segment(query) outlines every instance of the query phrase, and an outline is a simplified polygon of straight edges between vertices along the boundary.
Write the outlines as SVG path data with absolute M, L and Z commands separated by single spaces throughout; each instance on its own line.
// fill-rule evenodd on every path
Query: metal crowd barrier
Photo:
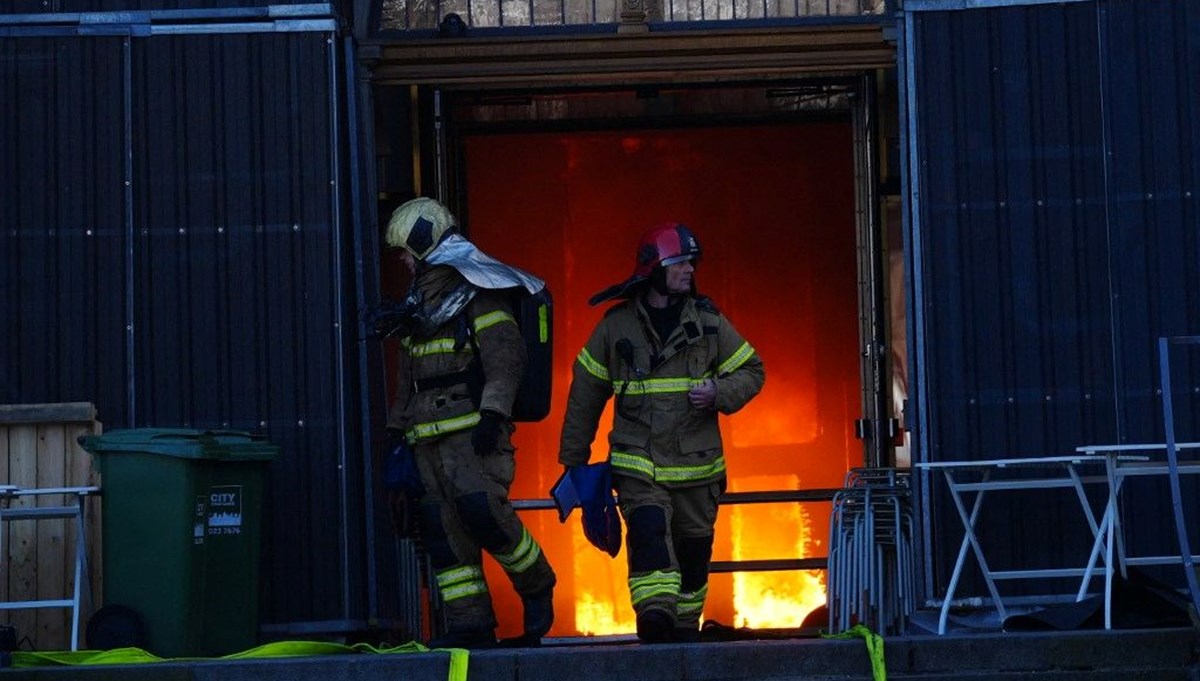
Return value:
M 891 468 L 854 468 L 847 475 L 844 488 L 834 495 L 831 520 L 827 580 L 827 601 L 830 633 L 840 633 L 861 622 L 882 635 L 902 634 L 907 616 L 915 610 L 916 587 L 912 538 L 914 531 L 909 471 Z

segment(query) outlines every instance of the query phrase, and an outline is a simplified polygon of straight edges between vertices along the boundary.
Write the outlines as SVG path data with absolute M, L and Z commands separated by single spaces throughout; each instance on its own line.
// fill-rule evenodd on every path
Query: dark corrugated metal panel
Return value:
M 920 165 L 918 215 L 922 248 L 918 306 L 924 335 L 926 433 L 921 434 L 930 461 L 1066 454 L 1082 443 L 1162 441 L 1153 340 L 1160 335 L 1200 331 L 1200 308 L 1194 301 L 1200 265 L 1196 236 L 1200 228 L 1187 187 L 1194 185 L 1197 143 L 1182 131 L 1196 116 L 1197 2 L 1077 3 L 913 14 L 913 66 Z M 1063 533 L 1063 527 L 1085 528 L 1076 503 L 1069 495 L 995 495 L 982 526 L 997 554 L 992 568 L 1062 564 L 1085 548 L 1085 533 Z M 937 496 L 933 521 L 941 571 L 951 566 L 962 528 L 947 499 Z M 1196 400 L 1179 404 L 1181 432 L 1195 434 Z M 1200 384 L 1195 370 L 1179 378 L 1182 392 Z
M 1196 191 L 1200 189 L 1200 14 L 1200 1 L 1160 1 L 1149 3 L 1106 3 L 1100 6 L 1106 51 L 1103 65 L 1110 103 L 1110 221 L 1113 256 L 1113 289 L 1118 300 L 1115 323 L 1119 330 L 1118 370 L 1126 401 L 1120 413 L 1119 434 L 1128 441 L 1162 441 L 1161 422 L 1148 423 L 1142 415 L 1159 410 L 1156 337 L 1200 333 L 1200 218 L 1196 208 Z M 1195 418 L 1195 410 L 1184 408 L 1178 417 Z M 1190 423 L 1180 423 L 1184 433 L 1195 433 Z
M 368 616 L 363 522 L 369 495 L 363 482 L 359 345 L 350 234 L 344 234 L 345 121 L 338 121 L 343 63 L 330 33 L 237 33 L 124 39 L 100 37 L 23 38 L 0 41 L 0 99 L 21 105 L 0 107 L 0 218 L 0 320 L 0 403 L 93 401 L 107 429 L 148 425 L 243 429 L 264 433 L 282 449 L 270 471 L 264 531 L 262 621 L 269 623 L 343 622 Z
M 342 582 L 340 461 L 339 354 L 343 302 L 337 299 L 339 245 L 336 240 L 330 140 L 336 140 L 330 108 L 330 47 L 326 34 L 182 36 L 141 41 L 134 53 L 135 95 L 133 103 L 136 273 L 137 423 L 227 427 L 266 431 L 282 448 L 284 460 L 272 468 L 266 575 L 272 575 L 266 613 L 302 621 L 338 618 L 342 604 L 336 585 Z
M 1103 147 L 1094 9 L 1077 4 L 1036 10 L 1024 8 L 917 15 L 920 149 L 924 163 L 922 224 L 925 252 L 926 326 L 931 345 L 928 358 L 930 415 L 938 430 L 929 438 L 931 460 L 1000 458 L 1022 450 L 1033 455 L 1073 447 L 1082 419 L 1095 419 L 1096 404 L 1111 398 L 1108 317 L 1105 245 Z M 1070 439 L 1054 440 L 1057 431 Z
M 126 420 L 125 297 L 126 208 L 122 149 L 124 145 L 122 40 L 107 38 L 84 42 L 64 39 L 0 40 L 0 117 L 0 291 L 0 403 L 90 401 L 102 406 L 99 419 L 109 424 Z
M 1147 3 L 1104 2 L 1100 6 L 1100 23 L 1105 50 L 1102 64 L 1108 97 L 1110 169 L 1109 216 L 1113 278 L 1116 373 L 1122 399 L 1115 423 L 1100 433 L 1107 441 L 1163 442 L 1163 429 L 1156 339 L 1161 335 L 1200 335 L 1200 131 L 1200 0 L 1159 0 Z M 1176 546 L 1170 498 L 1163 482 L 1136 481 L 1128 487 L 1124 498 L 1127 524 L 1140 529 L 1129 534 L 1130 549 L 1137 555 L 1168 552 Z M 1172 383 L 1177 434 L 1181 439 L 1200 440 L 1200 349 L 1174 352 Z M 1200 491 L 1195 480 L 1186 480 L 1183 496 L 1188 509 L 1197 507 Z M 1190 514 L 1194 529 L 1191 541 L 1194 548 L 1200 535 L 1200 521 Z M 1164 575 L 1178 581 L 1178 569 L 1166 570 Z

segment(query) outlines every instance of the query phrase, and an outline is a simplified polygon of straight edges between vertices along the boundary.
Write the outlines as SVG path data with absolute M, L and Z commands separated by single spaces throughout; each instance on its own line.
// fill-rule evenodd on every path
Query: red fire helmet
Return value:
M 701 249 L 694 235 L 688 227 L 680 223 L 662 223 L 651 228 L 643 234 L 639 243 L 634 276 L 647 277 L 653 272 L 654 268 L 660 265 L 665 266 L 700 257 Z
M 650 228 L 644 233 L 639 242 L 634 272 L 631 277 L 596 294 L 589 299 L 589 303 L 593 305 L 615 298 L 622 298 L 632 296 L 641 283 L 647 281 L 658 266 L 666 266 L 689 260 L 696 260 L 701 254 L 699 243 L 689 228 L 681 223 L 663 223 Z

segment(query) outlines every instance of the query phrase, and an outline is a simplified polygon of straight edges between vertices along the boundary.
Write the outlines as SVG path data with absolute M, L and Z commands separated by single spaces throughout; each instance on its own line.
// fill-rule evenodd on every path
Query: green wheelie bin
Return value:
M 101 478 L 103 549 L 103 606 L 88 627 L 89 637 L 107 626 L 137 640 L 121 643 L 137 645 L 161 657 L 217 656 L 245 650 L 257 645 L 260 518 L 267 464 L 277 456 L 279 448 L 248 432 L 155 428 L 141 428 L 83 436 L 79 443 L 96 458 Z

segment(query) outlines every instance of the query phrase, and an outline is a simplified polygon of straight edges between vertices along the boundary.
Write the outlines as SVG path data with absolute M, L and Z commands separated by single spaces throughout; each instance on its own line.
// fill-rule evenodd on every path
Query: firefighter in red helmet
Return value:
M 621 514 L 625 522 L 630 595 L 637 618 L 637 636 L 644 642 L 699 641 L 699 621 L 705 601 L 718 502 L 725 485 L 725 464 L 717 416 L 736 412 L 760 391 L 764 381 L 763 365 L 757 353 L 709 299 L 696 293 L 694 274 L 701 249 L 692 231 L 683 224 L 665 223 L 649 229 L 640 240 L 633 276 L 591 297 L 592 305 L 616 298 L 626 299 L 609 308 L 576 359 L 560 443 L 560 463 L 569 468 L 587 463 L 602 412 L 609 398 L 615 399 L 614 419 L 609 434 L 609 459 Z

